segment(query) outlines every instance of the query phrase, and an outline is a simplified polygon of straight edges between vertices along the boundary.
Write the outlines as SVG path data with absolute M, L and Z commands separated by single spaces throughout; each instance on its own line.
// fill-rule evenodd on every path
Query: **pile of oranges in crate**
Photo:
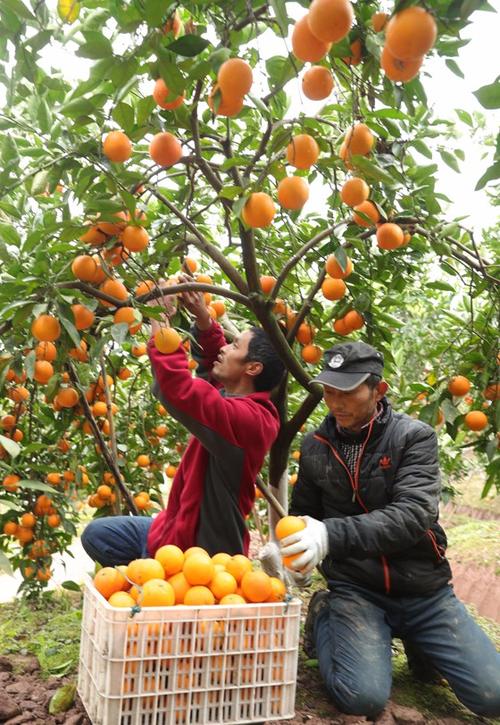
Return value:
M 202 547 L 192 546 L 184 552 L 176 545 L 164 545 L 157 550 L 154 558 L 137 559 L 124 566 L 101 568 L 94 577 L 94 585 L 113 607 L 150 607 L 184 605 L 194 606 L 219 604 L 224 605 L 283 601 L 286 594 L 285 584 L 278 578 L 270 576 L 263 571 L 255 568 L 249 558 L 241 554 L 232 555 L 222 552 L 211 556 Z

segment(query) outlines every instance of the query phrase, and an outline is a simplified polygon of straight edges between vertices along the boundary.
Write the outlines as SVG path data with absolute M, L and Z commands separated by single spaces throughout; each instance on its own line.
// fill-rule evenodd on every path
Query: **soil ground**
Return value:
M 74 684 L 76 676 L 79 623 L 78 602 L 73 602 L 71 612 L 42 617 L 36 624 L 37 632 L 26 631 L 32 622 L 23 629 L 22 622 L 9 630 L 8 619 L 26 616 L 26 609 L 17 604 L 0 606 L 0 687 L 3 693 L 0 703 L 0 722 L 6 725 L 91 725 L 77 696 L 68 711 L 58 715 L 49 715 L 48 705 L 54 692 L 64 684 Z M 459 597 L 469 604 L 490 636 L 500 645 L 500 563 L 498 559 L 498 523 L 500 519 L 500 498 L 479 501 L 480 480 L 469 479 L 468 497 L 443 507 L 441 518 L 448 532 L 450 543 L 449 553 L 453 568 L 455 589 Z M 424 722 L 433 725 L 456 725 L 460 723 L 487 723 L 500 725 L 500 720 L 486 720 L 473 715 L 462 707 L 446 685 L 427 685 L 413 680 L 409 673 L 401 643 L 395 639 L 393 663 L 394 676 L 393 691 L 387 709 L 374 721 L 380 725 L 419 725 Z M 342 715 L 332 705 L 321 682 L 316 661 L 307 659 L 300 649 L 295 718 L 283 721 L 284 725 L 338 725 L 370 722 L 363 717 Z M 302 614 L 304 618 L 310 593 L 304 593 Z

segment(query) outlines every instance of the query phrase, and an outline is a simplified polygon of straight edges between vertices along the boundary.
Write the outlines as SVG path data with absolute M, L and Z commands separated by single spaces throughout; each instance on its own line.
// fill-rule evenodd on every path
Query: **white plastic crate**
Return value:
M 249 604 L 230 606 L 185 606 L 144 608 L 132 617 L 129 609 L 114 608 L 97 592 L 89 580 L 85 584 L 78 684 L 78 691 L 93 725 L 201 725 L 261 722 L 292 718 L 294 714 L 301 600 L 294 599 L 286 603 Z

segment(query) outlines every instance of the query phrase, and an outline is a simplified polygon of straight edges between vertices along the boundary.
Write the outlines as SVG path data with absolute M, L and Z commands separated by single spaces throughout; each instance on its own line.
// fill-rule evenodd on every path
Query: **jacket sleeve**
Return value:
M 197 363 L 196 375 L 206 380 L 211 381 L 211 372 L 215 361 L 218 355 L 220 350 L 226 343 L 222 328 L 216 321 L 212 321 L 210 328 L 205 331 L 200 331 L 194 324 L 190 331 L 195 340 L 191 343 L 191 353 L 193 358 Z
M 329 542 L 329 555 L 334 559 L 373 557 L 382 554 L 389 555 L 407 549 L 416 543 L 437 518 L 440 492 L 441 488 L 437 450 L 437 441 L 435 432 L 427 424 L 410 429 L 401 463 L 396 472 L 392 492 L 392 501 L 383 508 L 359 515 L 324 520 L 328 532 Z
M 290 515 L 307 515 L 317 519 L 322 520 L 324 515 L 320 488 L 315 484 L 313 475 L 310 469 L 310 460 L 308 453 L 311 447 L 311 442 L 306 438 L 303 442 L 301 448 L 301 453 L 297 483 L 293 486 L 290 507 Z
M 162 354 L 155 347 L 153 337 L 148 341 L 148 351 L 154 375 L 153 393 L 164 403 L 171 415 L 184 425 L 194 435 L 199 439 L 202 445 L 216 455 L 223 455 L 227 448 L 227 442 L 242 447 L 242 434 L 248 426 L 254 425 L 255 412 L 250 405 L 242 405 L 240 400 L 225 399 L 216 387 L 201 378 L 193 377 L 188 368 L 186 353 L 181 345 L 176 352 L 169 354 Z

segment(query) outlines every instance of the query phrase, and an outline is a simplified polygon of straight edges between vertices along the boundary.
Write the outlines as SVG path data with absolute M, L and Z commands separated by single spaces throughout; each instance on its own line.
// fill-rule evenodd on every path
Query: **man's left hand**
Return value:
M 283 538 L 280 542 L 281 554 L 284 557 L 300 554 L 291 564 L 291 568 L 305 575 L 311 572 L 324 558 L 328 552 L 328 535 L 325 523 L 305 515 L 302 519 L 306 524 L 305 528 L 287 537 Z

